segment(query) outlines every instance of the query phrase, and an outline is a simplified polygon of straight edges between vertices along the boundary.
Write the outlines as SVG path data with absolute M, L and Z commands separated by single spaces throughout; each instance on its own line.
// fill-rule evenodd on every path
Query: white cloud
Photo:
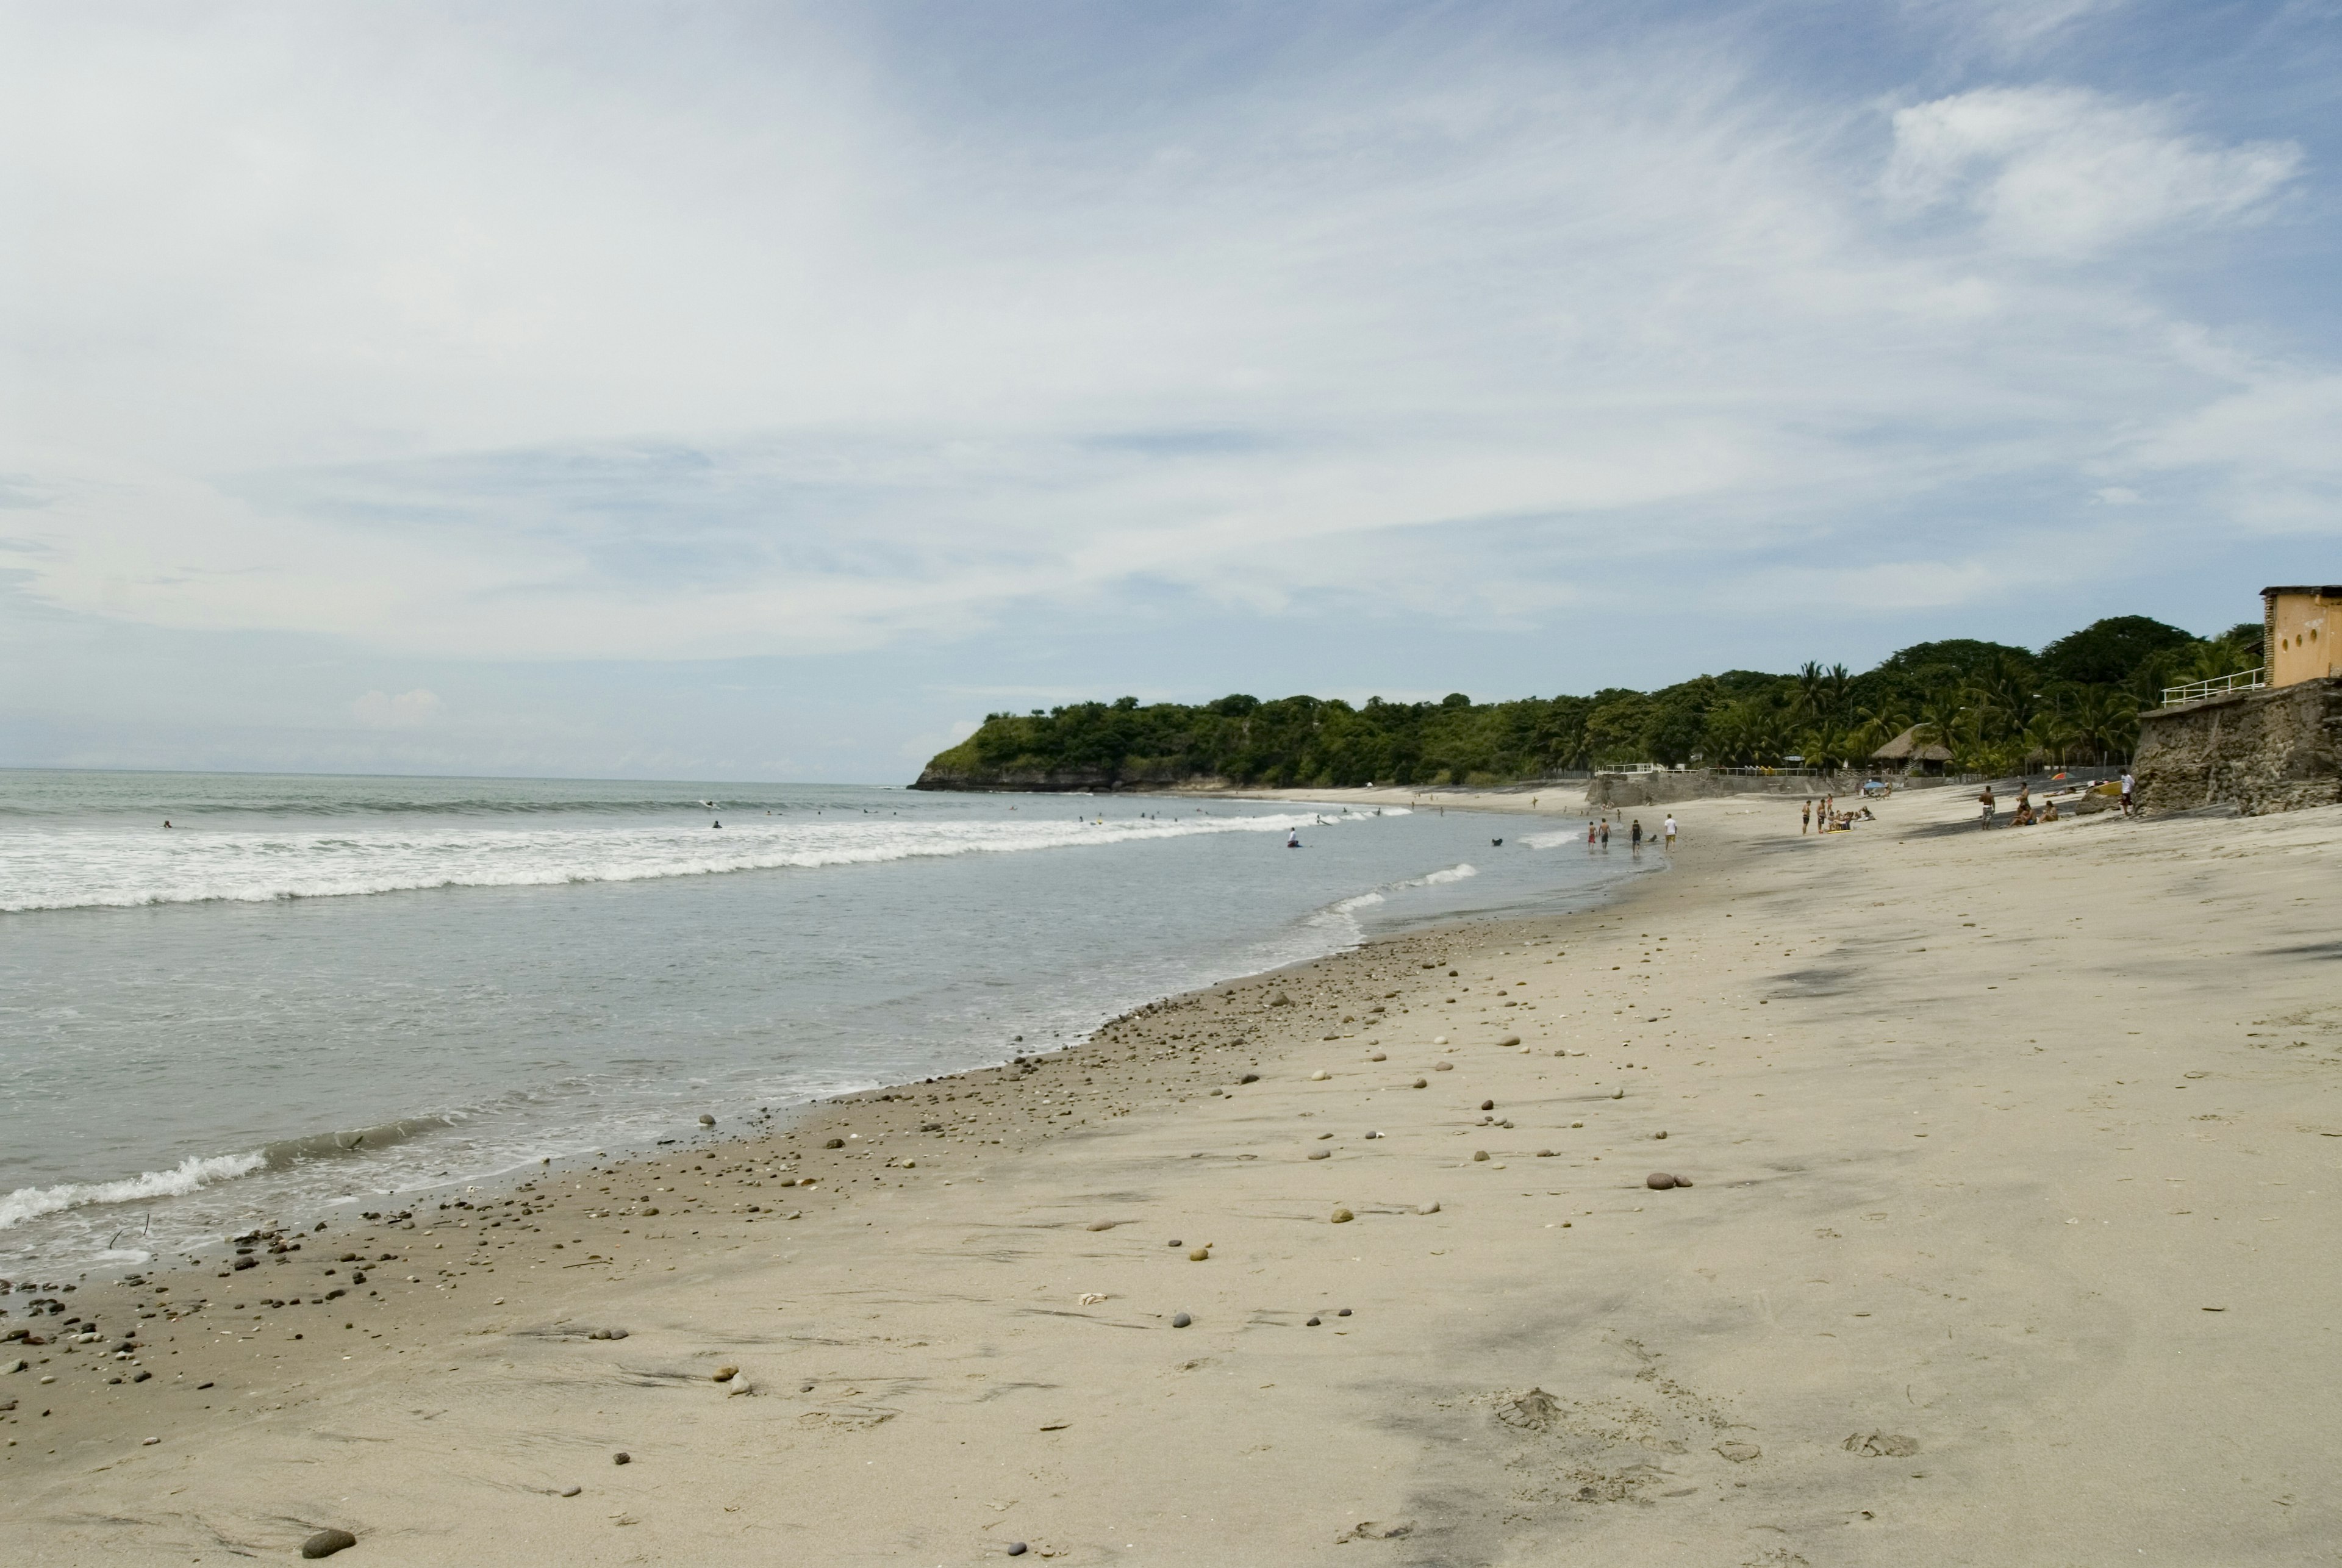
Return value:
M 1165 598 L 1264 621 L 1307 606 L 1430 633 L 1533 624 L 1585 611 L 1610 570 L 1713 572 L 1771 548 L 1831 559 L 1796 588 L 1897 607 L 1973 603 L 1997 580 L 1881 522 L 1947 493 L 2050 472 L 2061 495 L 2127 431 L 2171 432 L 2237 384 L 2128 279 L 2026 258 L 2083 260 L 2127 235 L 2257 215 L 2300 163 L 2290 144 L 2220 145 L 2181 131 L 2169 111 L 2076 89 L 1990 88 L 1904 109 L 1892 129 L 1744 74 L 1728 42 L 1679 30 L 1545 54 L 1442 20 L 1252 55 L 1242 72 L 1114 88 L 1140 54 L 1067 50 L 1066 78 L 941 89 L 914 49 L 760 9 L 753 26 L 715 7 L 581 32 L 565 12 L 514 7 L 495 21 L 316 8 L 257 27 L 200 10 L 155 13 L 130 27 L 71 6 L 20 13 L 0 62 L 0 196 L 38 242 L 0 251 L 0 381 L 43 389 L 13 420 L 0 561 L 42 604 L 119 624 L 301 634 L 437 658 L 630 660 L 836 652 L 1014 625 L 1022 633 Z M 1957 255 L 1878 211 L 1877 170 L 1903 214 L 1975 213 L 1997 245 Z M 367 724 L 421 724 L 389 695 L 360 699 Z
M 377 729 L 411 729 L 428 724 L 441 709 L 441 699 L 430 691 L 420 688 L 394 695 L 372 689 L 350 704 L 352 713 L 362 724 Z
M 1894 115 L 1895 152 L 1883 183 L 1891 202 L 1908 212 L 1957 204 L 1977 215 L 1993 241 L 2018 253 L 2074 260 L 2159 229 L 2248 217 L 2300 169 L 2302 150 L 2291 142 L 2257 142 L 2221 147 L 2179 132 L 2167 107 L 2124 102 L 2080 88 L 1997 87 L 1975 90 L 1901 109 Z

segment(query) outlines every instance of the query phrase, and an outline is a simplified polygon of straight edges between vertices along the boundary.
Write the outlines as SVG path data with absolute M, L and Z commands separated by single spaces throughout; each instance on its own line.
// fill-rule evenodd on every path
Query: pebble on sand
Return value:
M 837 1137 L 834 1137 L 826 1141 L 823 1146 L 826 1149 L 842 1149 L 845 1145 L 845 1139 Z
M 1498 1047 L 1508 1047 L 1519 1045 L 1522 1042 L 1518 1035 L 1508 1035 L 1496 1042 Z
M 1260 1075 L 1256 1073 L 1247 1073 L 1241 1075 L 1238 1081 L 1240 1084 L 1247 1084 L 1260 1081 Z
M 1337 1316 L 1346 1317 L 1352 1315 L 1352 1309 L 1347 1307 L 1337 1310 Z
M 1681 1184 L 1676 1177 L 1667 1173 L 1655 1172 L 1646 1176 L 1646 1186 L 1653 1190 L 1667 1190 Z
M 1375 1062 L 1379 1062 L 1386 1060 L 1386 1054 L 1380 1052 L 1370 1053 L 1368 1059 Z
M 630 1453 L 620 1451 L 614 1453 L 613 1458 L 614 1463 L 619 1465 L 626 1465 L 632 1463 Z
M 1336 1207 L 1331 1214 L 1330 1223 L 1351 1223 L 1355 1218 L 1352 1211 L 1346 1207 Z
M 1175 1328 L 1184 1328 L 1189 1326 L 1193 1321 L 1190 1315 L 1185 1312 L 1179 1312 L 1174 1313 L 1170 1320 L 1171 1326 Z
M 739 1369 L 736 1366 L 728 1365 L 717 1367 L 712 1374 L 712 1381 L 718 1383 L 727 1382 L 737 1376 Z
M 1664 1129 L 1654 1134 L 1653 1135 L 1656 1140 L 1665 1141 L 1668 1135 Z
M 1093 1232 L 1102 1232 L 1111 1230 L 1118 1222 L 1109 1219 L 1098 1219 L 1089 1223 L 1086 1228 Z
M 1310 1076 L 1312 1082 L 1321 1082 L 1327 1081 L 1331 1075 L 1324 1069 L 1319 1069 L 1313 1072 Z
M 1434 1070 L 1445 1072 L 1454 1070 L 1454 1064 L 1446 1062 L 1442 1062 L 1435 1064 Z
M 1486 1150 L 1478 1150 L 1474 1153 L 1473 1161 L 1476 1163 L 1486 1162 L 1492 1157 Z
M 1418 1090 L 1427 1088 L 1427 1079 L 1419 1077 L 1413 1082 L 1412 1087 Z
M 572 1485 L 562 1490 L 558 1494 L 564 1498 L 578 1496 L 582 1492 L 582 1487 L 577 1485 Z
M 711 1127 L 716 1124 L 716 1119 L 712 1114 L 704 1113 L 698 1115 L 697 1120 L 699 1125 Z
M 1760 1456 L 1762 1451 L 1757 1444 L 1740 1441 L 1728 1441 L 1716 1445 L 1715 1452 L 1729 1462 L 1738 1463 L 1751 1461 Z
M 1198 1247 L 1190 1251 L 1187 1255 L 1189 1261 L 1194 1262 L 1208 1261 L 1209 1255 L 1209 1249 Z
M 305 1559 L 324 1558 L 357 1544 L 356 1537 L 348 1531 L 336 1528 L 329 1528 L 315 1533 L 305 1540 L 301 1548 L 301 1556 Z
M 1028 1546 L 1026 1543 L 1020 1541 L 1009 1543 L 1006 1548 L 1006 1554 L 1010 1556 L 1017 1556 L 1025 1554 L 1028 1550 Z
M 1313 1161 L 1326 1160 L 1330 1157 L 1331 1151 L 1320 1149 L 1307 1152 L 1306 1159 Z
M 1484 1112 L 1492 1111 L 1496 1108 L 1494 1100 L 1483 1100 L 1479 1107 Z
M 1441 1212 L 1441 1204 L 1436 1201 L 1433 1201 L 1417 1207 L 1416 1212 L 1420 1215 L 1426 1215 L 1436 1214 Z
M 1306 1320 L 1305 1326 L 1321 1326 L 1321 1319 L 1316 1316 L 1312 1316 Z

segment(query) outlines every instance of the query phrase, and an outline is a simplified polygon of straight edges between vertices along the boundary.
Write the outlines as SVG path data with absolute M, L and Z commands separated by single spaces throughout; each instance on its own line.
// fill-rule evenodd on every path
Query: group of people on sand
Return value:
M 2032 800 L 2029 784 L 2020 783 L 2019 792 L 2009 826 L 2019 827 L 2060 820 L 2055 795 L 2047 797 L 2037 808 Z M 1998 804 L 1988 783 L 1978 797 L 1981 809 L 1981 826 L 1987 830 L 1995 825 Z
M 2017 827 L 2057 822 L 2060 817 L 2056 794 L 2047 794 L 2037 806 L 2034 804 L 2029 783 L 2020 781 L 2019 791 L 2009 825 Z M 2127 769 L 2119 778 L 2119 808 L 2124 817 L 2135 817 L 2140 813 L 2135 798 L 2135 777 Z M 1996 825 L 1998 803 L 1988 783 L 1977 797 L 1980 807 L 1980 827 L 1987 830 Z M 2079 794 L 2084 786 L 2077 784 L 2065 793 Z
M 1849 831 L 1858 823 L 1876 821 L 1875 815 L 1867 804 L 1848 812 L 1837 809 L 1837 798 L 1833 794 L 1807 800 L 1801 808 L 1801 836 L 1809 831 L 1819 834 Z

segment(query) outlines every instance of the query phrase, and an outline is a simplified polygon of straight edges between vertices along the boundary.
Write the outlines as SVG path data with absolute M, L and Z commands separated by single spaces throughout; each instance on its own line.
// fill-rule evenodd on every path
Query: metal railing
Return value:
M 2267 685 L 2265 666 L 2217 678 L 2162 689 L 2162 706 L 2170 707 L 2205 701 L 2238 692 L 2259 689 Z

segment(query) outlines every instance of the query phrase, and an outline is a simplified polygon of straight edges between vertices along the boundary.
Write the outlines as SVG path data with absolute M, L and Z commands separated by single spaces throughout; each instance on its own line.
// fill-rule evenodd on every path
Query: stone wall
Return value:
M 2227 696 L 2185 707 L 2159 710 L 2141 714 L 2141 734 L 2134 767 L 2138 804 L 2150 812 L 2232 806 L 2247 815 L 2342 803 L 2342 676 Z

